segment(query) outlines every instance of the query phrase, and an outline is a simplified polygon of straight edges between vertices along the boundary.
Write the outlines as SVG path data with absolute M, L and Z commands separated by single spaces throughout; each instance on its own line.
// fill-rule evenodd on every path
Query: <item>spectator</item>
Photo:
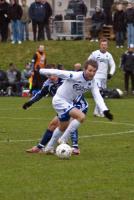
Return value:
M 46 66 L 46 54 L 44 50 L 44 45 L 40 45 L 37 51 L 34 55 L 32 61 L 33 74 L 31 78 L 32 85 L 31 92 L 38 91 L 40 89 L 41 89 L 43 83 L 46 79 L 46 77 L 45 77 L 41 75 L 40 76 L 39 69 L 47 67 Z
M 45 11 L 44 26 L 46 34 L 48 40 L 51 40 L 51 36 L 50 23 L 50 18 L 52 15 L 52 10 L 51 5 L 47 2 L 49 1 L 43 0 L 41 0 L 42 3 L 44 7 Z M 45 39 L 45 34 L 44 37 Z
M 104 13 L 102 12 L 100 7 L 97 6 L 95 9 L 95 13 L 92 15 L 91 22 L 92 20 L 91 28 L 90 33 L 91 31 L 91 40 L 90 40 L 91 42 L 95 41 L 98 42 L 99 34 L 102 28 L 104 23 L 105 17 Z
M 9 3 L 8 3 L 4 0 L 0 0 L 0 30 L 1 40 L 2 42 L 6 42 L 8 38 L 8 25 L 10 20 L 9 19 L 8 12 L 9 14 Z
M 0 68 L 0 95 L 2 95 L 6 92 L 7 86 L 8 85 L 6 72 Z
M 14 44 L 18 42 L 18 44 L 21 44 L 22 43 L 21 38 L 21 33 L 20 24 L 20 20 L 22 16 L 23 11 L 22 10 L 21 6 L 18 4 L 18 0 L 11 0 L 11 3 L 9 9 L 9 16 L 11 20 L 11 24 L 13 35 L 13 36 L 12 44 Z
M 70 0 L 68 6 L 67 10 L 68 12 L 65 17 L 65 19 L 76 20 L 81 20 L 82 22 L 71 22 L 71 35 L 74 35 L 75 37 L 75 39 L 82 39 L 83 36 L 83 20 L 87 13 L 87 7 L 83 0 Z M 76 35 L 78 36 L 75 36 Z
M 116 40 L 116 47 L 119 48 L 119 47 L 123 48 L 124 44 L 125 37 L 124 39 L 125 25 L 126 25 L 125 22 L 125 12 L 123 10 L 123 4 L 118 4 L 117 7 L 117 9 L 114 14 L 113 21 L 113 27 L 115 32 Z
M 26 0 L 21 0 L 23 13 L 21 19 L 21 41 L 24 41 L 24 39 L 29 40 L 29 24 L 30 20 L 29 15 L 29 8 L 26 3 Z M 24 36 L 25 34 L 25 38 Z
M 129 48 L 130 44 L 133 44 L 134 46 L 134 8 L 132 4 L 133 3 L 128 3 L 128 5 L 125 13 L 126 15 L 127 30 L 127 36 L 128 42 L 128 46 Z
M 32 21 L 33 36 L 33 40 L 35 41 L 37 40 L 39 41 L 44 40 L 44 25 L 45 13 L 45 9 L 42 3 L 41 4 L 41 0 L 35 0 L 35 2 L 34 2 L 30 5 L 29 12 L 30 17 Z M 37 34 L 37 28 L 38 30 L 38 37 Z
M 23 69 L 22 73 L 21 71 L 21 82 L 23 87 L 25 88 L 29 88 L 29 78 L 30 78 L 32 74 L 31 65 L 30 63 L 26 63 L 25 68 L 26 69 Z
M 7 71 L 8 87 L 9 86 L 8 88 L 10 92 L 7 94 L 15 96 L 18 95 L 16 96 L 21 96 L 21 81 L 20 83 L 21 79 L 21 72 L 17 69 L 15 64 L 14 63 L 10 63 L 9 65 L 9 69 Z
M 133 95 L 134 93 L 134 46 L 133 44 L 129 44 L 131 45 L 129 46 L 127 51 L 122 55 L 121 60 L 121 66 L 120 66 L 122 69 L 124 73 L 124 81 L 125 93 L 128 94 L 129 90 L 129 80 L 131 77 L 131 90 Z
M 112 25 L 112 6 L 114 2 L 114 0 L 103 0 L 102 2 L 102 6 L 104 10 L 105 18 L 105 25 Z
M 86 16 L 87 12 L 87 7 L 83 0 L 70 0 L 68 6 L 68 8 L 66 9 L 72 10 L 72 15 L 74 15 L 75 20 L 77 15 L 81 15 Z

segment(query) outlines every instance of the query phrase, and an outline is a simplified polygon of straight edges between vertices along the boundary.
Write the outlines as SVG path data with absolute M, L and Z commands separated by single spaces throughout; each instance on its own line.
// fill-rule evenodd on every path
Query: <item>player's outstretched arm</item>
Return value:
M 31 101 L 27 101 L 29 102 L 24 103 L 22 107 L 24 110 L 25 110 L 31 106 L 32 106 L 32 102 Z
M 104 116 L 110 120 L 113 120 L 113 116 L 110 112 L 110 110 L 106 110 L 102 113 L 104 113 Z

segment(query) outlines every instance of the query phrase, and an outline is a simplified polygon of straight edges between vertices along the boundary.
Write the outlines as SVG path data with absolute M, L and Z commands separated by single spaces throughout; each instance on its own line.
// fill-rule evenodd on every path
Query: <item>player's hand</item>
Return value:
M 102 113 L 104 113 L 104 116 L 110 120 L 113 120 L 113 116 L 110 112 L 109 110 L 106 110 Z
M 109 75 L 108 73 L 107 78 L 109 81 L 112 77 L 112 75 L 110 74 Z
M 27 102 L 23 104 L 22 108 L 26 110 L 26 109 L 32 105 L 32 103 L 31 102 Z

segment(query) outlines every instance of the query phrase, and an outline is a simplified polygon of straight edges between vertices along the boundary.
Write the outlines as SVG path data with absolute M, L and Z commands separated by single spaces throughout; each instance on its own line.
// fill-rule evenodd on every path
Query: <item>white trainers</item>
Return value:
M 96 40 L 92 39 L 91 38 L 90 42 L 94 42 Z
M 11 43 L 11 44 L 15 44 L 15 43 L 14 39 Z
M 44 150 L 45 154 L 51 155 L 55 154 L 55 152 L 54 148 L 45 148 Z
M 18 41 L 18 44 L 22 44 L 22 42 L 20 41 Z

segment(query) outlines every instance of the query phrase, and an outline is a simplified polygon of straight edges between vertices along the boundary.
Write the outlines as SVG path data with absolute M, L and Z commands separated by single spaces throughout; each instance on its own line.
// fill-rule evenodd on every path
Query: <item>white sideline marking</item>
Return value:
M 99 134 L 93 135 L 89 135 L 81 136 L 78 138 L 85 138 L 100 137 L 106 136 L 121 135 L 130 133 L 134 133 L 134 130 L 130 130 L 130 131 L 121 132 L 106 134 L 101 134 L 97 135 Z M 0 140 L 0 143 L 6 143 L 10 142 L 14 143 L 21 142 L 31 142 L 38 141 L 41 139 L 30 139 L 24 140 L 26 139 L 22 140 L 11 140 L 13 139 L 9 140 L 11 139 L 8 139 L 4 140 Z
M 134 133 L 134 130 L 129 130 L 131 131 L 120 132 L 107 134 L 102 134 L 88 135 L 78 137 L 80 138 L 86 138 L 99 137 L 107 136 L 118 135 L 126 134 L 130 133 Z

